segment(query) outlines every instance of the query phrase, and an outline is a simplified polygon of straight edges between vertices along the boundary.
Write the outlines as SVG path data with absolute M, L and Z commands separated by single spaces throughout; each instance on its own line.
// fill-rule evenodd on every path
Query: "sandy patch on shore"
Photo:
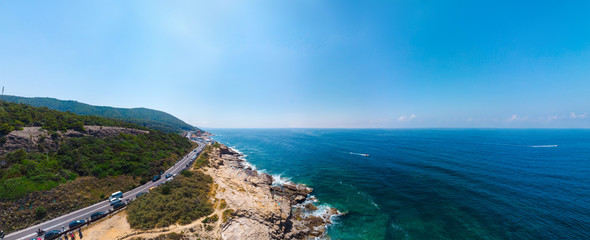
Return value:
M 82 230 L 83 235 L 83 239 L 97 240 L 112 239 L 116 239 L 121 236 L 125 235 L 133 231 L 127 221 L 127 214 L 126 210 L 120 212 L 113 215 L 107 217 L 93 224 L 86 228 Z

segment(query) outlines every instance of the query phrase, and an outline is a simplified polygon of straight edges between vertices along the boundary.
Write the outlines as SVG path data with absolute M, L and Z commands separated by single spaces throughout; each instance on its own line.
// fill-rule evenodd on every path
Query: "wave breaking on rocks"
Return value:
M 309 239 L 326 237 L 326 227 L 332 223 L 334 217 L 342 214 L 338 210 L 326 204 L 318 205 L 318 200 L 311 194 L 313 189 L 301 184 L 296 184 L 277 175 L 273 176 L 258 170 L 251 164 L 246 161 L 243 154 L 220 143 L 218 148 L 214 148 L 211 153 L 209 166 L 205 172 L 213 177 L 216 188 L 213 201 L 221 201 L 227 203 L 227 208 L 224 212 L 233 213 L 220 225 L 220 234 L 222 239 Z

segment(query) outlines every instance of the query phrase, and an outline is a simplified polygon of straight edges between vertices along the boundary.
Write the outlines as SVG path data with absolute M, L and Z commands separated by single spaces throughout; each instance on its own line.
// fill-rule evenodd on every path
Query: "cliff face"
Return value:
M 206 172 L 212 176 L 218 188 L 215 195 L 215 199 L 223 199 L 227 204 L 227 208 L 233 210 L 233 216 L 221 224 L 220 235 L 221 239 L 303 239 L 321 236 L 325 233 L 325 226 L 330 223 L 330 217 L 339 213 L 336 209 L 330 208 L 322 212 L 312 203 L 315 199 L 308 196 L 313 190 L 308 187 L 291 183 L 280 185 L 273 185 L 273 178 L 267 174 L 260 174 L 247 166 L 237 153 L 227 150 L 226 146 L 221 146 L 219 150 L 214 150 L 213 156 L 210 160 L 211 166 Z
M 39 151 L 41 152 L 46 150 L 55 151 L 58 149 L 58 141 L 67 138 L 72 137 L 93 136 L 101 138 L 104 138 L 118 135 L 119 133 L 123 133 L 135 135 L 142 134 L 148 134 L 150 131 L 119 127 L 94 126 L 85 126 L 86 132 L 81 132 L 70 130 L 63 132 L 58 131 L 52 136 L 48 134 L 48 132 L 40 127 L 24 127 L 23 130 L 18 130 L 10 132 L 9 134 L 5 136 L 6 141 L 2 144 L 0 144 L 0 156 L 10 152 L 22 149 L 29 151 Z

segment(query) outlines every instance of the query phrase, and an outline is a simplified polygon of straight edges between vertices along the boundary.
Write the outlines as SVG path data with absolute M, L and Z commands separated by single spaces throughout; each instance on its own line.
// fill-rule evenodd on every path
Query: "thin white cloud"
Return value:
M 587 117 L 587 113 L 581 113 L 570 112 L 569 114 L 555 115 L 556 114 L 547 116 L 547 120 L 551 121 L 555 120 L 580 119 L 584 119 Z
M 407 117 L 404 115 L 403 115 L 399 117 L 398 116 L 398 121 L 402 122 L 403 121 L 410 121 L 414 119 L 415 117 L 416 119 L 416 115 L 415 114 L 411 114 L 411 115 Z
M 510 122 L 514 122 L 512 121 L 518 120 L 518 116 L 515 114 L 513 114 L 508 120 Z
M 586 115 L 586 113 L 580 114 L 576 114 L 575 112 L 571 112 L 569 115 L 570 118 L 575 119 L 582 119 L 586 118 L 587 113 Z

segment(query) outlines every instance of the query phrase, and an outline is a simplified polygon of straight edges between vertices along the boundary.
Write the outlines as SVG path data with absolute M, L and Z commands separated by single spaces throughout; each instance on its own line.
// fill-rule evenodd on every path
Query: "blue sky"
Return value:
M 327 127 L 350 128 L 469 127 L 527 128 L 532 127 L 565 128 L 590 127 L 590 23 L 588 1 L 318 1 L 102 1 L 93 3 L 65 1 L 10 1 L 0 3 L 0 83 L 6 87 L 6 94 L 32 97 L 43 96 L 118 107 L 145 107 L 163 110 L 199 127 Z

